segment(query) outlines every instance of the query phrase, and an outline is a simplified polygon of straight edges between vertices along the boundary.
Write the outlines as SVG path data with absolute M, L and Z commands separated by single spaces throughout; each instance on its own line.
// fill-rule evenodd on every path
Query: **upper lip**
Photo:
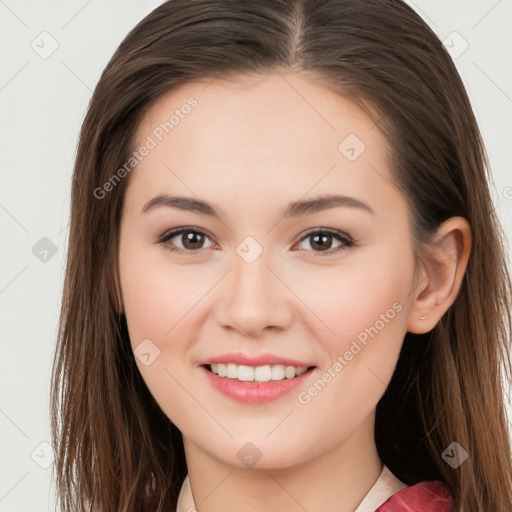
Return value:
M 309 367 L 314 365 L 305 362 L 290 358 L 268 353 L 263 353 L 255 355 L 245 354 L 241 352 L 234 353 L 229 353 L 209 358 L 201 362 L 200 365 L 206 365 L 222 363 L 224 364 L 231 363 L 256 367 L 270 365 L 281 365 L 299 367 Z

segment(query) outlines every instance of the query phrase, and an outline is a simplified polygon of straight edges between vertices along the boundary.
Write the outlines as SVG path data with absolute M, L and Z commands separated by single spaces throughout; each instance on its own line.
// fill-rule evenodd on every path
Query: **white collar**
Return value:
M 384 464 L 380 475 L 354 512 L 373 512 L 390 497 L 402 489 L 409 486 L 402 482 L 391 472 Z
M 407 486 L 406 484 L 402 482 L 384 465 L 380 475 L 363 499 L 354 512 L 373 512 L 391 496 Z M 178 499 L 176 512 L 188 512 L 196 509 L 190 485 L 188 473 L 181 487 Z

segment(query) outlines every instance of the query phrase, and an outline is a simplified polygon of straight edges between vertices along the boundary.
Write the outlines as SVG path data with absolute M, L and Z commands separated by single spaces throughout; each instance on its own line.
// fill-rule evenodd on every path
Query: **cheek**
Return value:
M 309 272 L 302 273 L 300 277 L 295 277 L 294 290 L 316 316 L 316 326 L 317 337 L 323 340 L 331 356 L 346 348 L 350 341 L 358 338 L 363 342 L 372 334 L 400 344 L 405 333 L 406 315 L 410 300 L 410 290 L 414 266 L 412 254 L 400 253 L 395 246 L 390 244 L 379 250 L 360 252 L 361 256 L 355 254 L 338 265 Z M 397 332 L 403 336 L 396 336 Z
M 398 253 L 395 245 L 384 250 L 375 252 L 364 258 L 352 260 L 322 275 L 317 273 L 301 282 L 297 292 L 322 321 L 314 320 L 310 322 L 310 328 L 315 330 L 315 338 L 322 341 L 326 357 L 323 376 L 326 385 L 318 395 L 321 406 L 329 408 L 329 404 L 343 402 L 347 410 L 359 410 L 363 416 L 374 407 L 382 395 L 393 374 L 406 331 L 410 298 L 409 294 L 413 270 L 412 254 Z M 311 399 L 317 400 L 317 390 L 305 390 L 304 403 Z
M 208 278 L 204 287 L 197 286 L 201 272 L 193 265 L 174 265 L 168 261 L 163 249 L 148 248 L 121 242 L 119 263 L 121 287 L 124 307 L 133 347 L 143 339 L 148 338 L 159 340 L 173 336 L 176 329 L 180 327 L 180 320 L 207 289 Z
M 158 258 L 153 257 L 157 251 L 125 246 L 121 245 L 119 268 L 124 310 L 135 361 L 142 377 L 153 397 L 168 417 L 180 428 L 185 428 L 188 423 L 203 414 L 199 404 L 189 397 L 200 396 L 200 389 L 195 389 L 196 381 L 190 378 L 190 369 L 187 363 L 187 355 L 189 340 L 193 339 L 198 320 L 194 316 L 194 310 L 188 312 L 204 295 L 211 285 L 207 275 L 204 287 L 199 285 L 197 270 L 193 271 L 193 265 L 187 266 L 172 265 L 160 254 Z M 183 392 L 183 383 L 186 383 L 187 392 Z

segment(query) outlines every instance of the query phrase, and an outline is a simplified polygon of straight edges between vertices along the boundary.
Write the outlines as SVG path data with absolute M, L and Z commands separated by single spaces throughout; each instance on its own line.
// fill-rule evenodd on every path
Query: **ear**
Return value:
M 418 283 L 412 291 L 413 299 L 409 313 L 407 328 L 410 333 L 422 334 L 432 330 L 457 297 L 467 265 L 471 249 L 471 232 L 469 224 L 464 217 L 452 217 L 441 224 L 436 233 L 429 257 L 423 263 Z

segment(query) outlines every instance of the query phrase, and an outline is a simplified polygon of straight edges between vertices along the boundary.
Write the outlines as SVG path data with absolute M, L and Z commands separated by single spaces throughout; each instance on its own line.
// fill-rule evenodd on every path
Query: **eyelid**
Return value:
M 298 241 L 293 244 L 293 247 L 300 243 L 312 235 L 318 233 L 322 233 L 331 235 L 343 243 L 343 245 L 324 251 L 306 251 L 312 252 L 314 256 L 325 256 L 345 250 L 351 247 L 358 246 L 358 242 L 346 233 L 332 228 L 317 227 L 309 230 L 299 236 Z M 155 243 L 163 245 L 171 239 L 185 232 L 198 232 L 216 243 L 214 239 L 204 229 L 192 226 L 182 226 L 184 227 L 175 228 L 165 231 L 162 235 L 158 236 L 154 242 Z M 175 246 L 167 249 L 172 252 L 177 252 L 189 256 L 202 252 L 202 248 L 195 250 L 185 250 Z M 304 251 L 304 249 L 299 250 Z

